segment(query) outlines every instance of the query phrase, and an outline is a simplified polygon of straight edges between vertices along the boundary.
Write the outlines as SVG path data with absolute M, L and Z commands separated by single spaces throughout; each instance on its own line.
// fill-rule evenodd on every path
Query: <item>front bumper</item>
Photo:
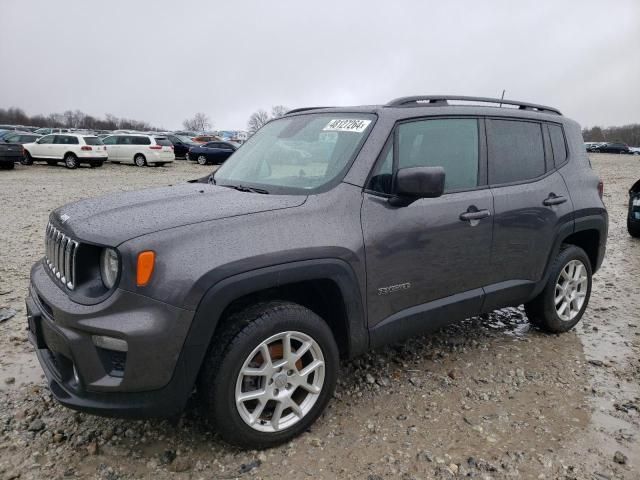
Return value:
M 26 304 L 29 327 L 29 339 L 35 348 L 52 394 L 60 403 L 71 408 L 97 414 L 138 418 L 174 416 L 184 408 L 193 386 L 186 364 L 187 353 L 183 346 L 194 313 L 130 292 L 118 290 L 99 305 L 81 305 L 71 301 L 60 287 L 52 281 L 39 261 L 32 269 L 30 286 Z M 126 340 L 129 346 L 125 354 L 95 347 L 91 335 L 103 335 Z

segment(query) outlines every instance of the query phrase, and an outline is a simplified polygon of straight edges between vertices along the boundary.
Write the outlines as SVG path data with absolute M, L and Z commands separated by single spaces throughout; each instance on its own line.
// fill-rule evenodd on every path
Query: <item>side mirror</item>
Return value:
M 443 167 L 411 167 L 399 169 L 396 174 L 395 182 L 394 195 L 389 200 L 391 205 L 400 207 L 408 205 L 421 198 L 435 198 L 440 196 L 444 193 L 445 177 L 445 172 Z

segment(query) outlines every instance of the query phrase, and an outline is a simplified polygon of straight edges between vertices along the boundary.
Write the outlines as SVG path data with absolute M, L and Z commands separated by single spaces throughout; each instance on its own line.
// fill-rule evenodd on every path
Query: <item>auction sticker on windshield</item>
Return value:
M 332 131 L 353 132 L 360 133 L 364 131 L 368 126 L 371 122 L 371 120 L 357 119 L 333 119 L 322 129 L 325 131 Z

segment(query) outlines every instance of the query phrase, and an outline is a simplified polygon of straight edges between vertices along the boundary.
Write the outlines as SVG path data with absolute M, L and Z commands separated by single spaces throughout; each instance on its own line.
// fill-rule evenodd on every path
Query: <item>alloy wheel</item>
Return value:
M 261 343 L 249 354 L 241 368 L 236 382 L 235 397 L 236 407 L 240 416 L 245 423 L 257 431 L 273 433 L 286 429 L 297 423 L 309 413 L 319 397 L 323 387 L 325 378 L 325 363 L 323 354 L 319 344 L 311 337 L 298 331 L 286 331 L 272 336 Z
M 564 321 L 571 321 L 578 315 L 584 304 L 588 287 L 588 275 L 585 265 L 579 260 L 574 259 L 567 263 L 561 271 L 556 282 L 554 300 L 557 315 Z
M 198 164 L 202 165 L 206 165 L 207 164 L 207 160 L 205 156 L 203 155 L 199 155 L 197 159 Z

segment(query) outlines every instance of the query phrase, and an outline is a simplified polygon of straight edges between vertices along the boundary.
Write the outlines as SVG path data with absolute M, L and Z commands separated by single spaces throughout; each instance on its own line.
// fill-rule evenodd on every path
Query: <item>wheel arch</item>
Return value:
M 204 360 L 207 351 L 231 314 L 255 302 L 276 299 L 296 302 L 312 310 L 327 322 L 333 333 L 342 358 L 349 358 L 365 352 L 369 345 L 369 337 L 359 284 L 355 273 L 346 261 L 336 259 L 320 259 L 299 261 L 263 268 L 230 276 L 209 287 L 199 303 L 183 349 L 189 351 L 189 384 L 194 385 Z

